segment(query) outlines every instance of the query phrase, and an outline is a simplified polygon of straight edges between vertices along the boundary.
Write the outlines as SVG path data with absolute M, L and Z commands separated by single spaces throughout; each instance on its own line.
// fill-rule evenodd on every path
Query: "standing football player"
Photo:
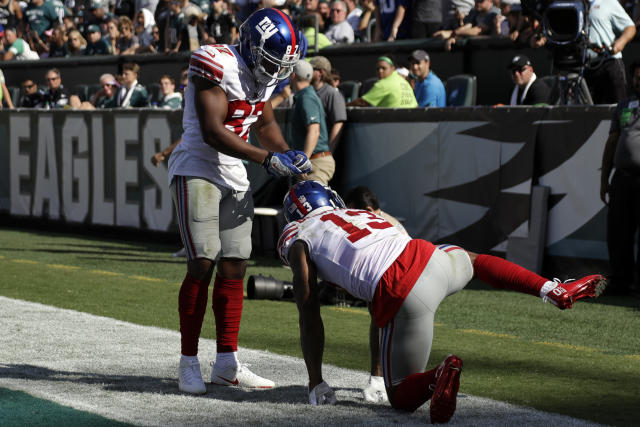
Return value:
M 217 353 L 210 379 L 214 384 L 252 388 L 272 388 L 274 383 L 255 374 L 237 360 L 237 346 L 243 299 L 243 280 L 251 250 L 251 235 L 253 212 L 252 196 L 243 160 L 262 164 L 271 175 L 289 176 L 310 172 L 311 165 L 304 153 L 289 150 L 274 116 L 269 99 L 277 83 L 288 77 L 299 57 L 299 42 L 295 28 L 287 16 L 276 9 L 262 9 L 252 14 L 240 27 L 240 45 L 204 45 L 192 53 L 188 73 L 190 83 L 186 86 L 182 141 L 174 150 L 169 161 L 169 181 L 181 236 L 187 255 L 187 272 L 179 293 L 179 310 L 182 354 L 179 367 L 179 390 L 199 395 L 206 392 L 197 355 L 199 337 L 207 305 L 208 289 L 216 263 L 217 269 L 213 290 L 212 303 L 216 326 Z M 264 150 L 246 142 L 251 126 Z
M 281 259 L 292 268 L 294 293 L 299 312 L 300 340 L 309 378 L 309 400 L 312 405 L 336 403 L 335 393 L 322 378 L 322 357 L 324 345 L 324 333 L 316 287 L 318 275 L 340 286 L 355 297 L 371 302 L 371 313 L 381 332 L 379 337 L 384 381 L 390 403 L 396 409 L 414 411 L 431 398 L 430 415 L 432 423 L 447 423 L 455 411 L 462 361 L 458 356 L 450 355 L 436 368 L 425 372 L 432 344 L 434 316 L 439 305 L 445 297 L 463 289 L 474 276 L 496 288 L 507 289 L 538 296 L 562 309 L 570 308 L 579 299 L 599 296 L 606 285 L 605 278 L 597 274 L 566 283 L 551 281 L 499 257 L 472 253 L 453 245 L 435 246 L 426 240 L 412 239 L 381 217 L 365 210 L 347 209 L 342 200 L 332 189 L 314 181 L 303 181 L 290 188 L 284 200 L 284 214 L 288 221 L 278 242 L 278 249 Z

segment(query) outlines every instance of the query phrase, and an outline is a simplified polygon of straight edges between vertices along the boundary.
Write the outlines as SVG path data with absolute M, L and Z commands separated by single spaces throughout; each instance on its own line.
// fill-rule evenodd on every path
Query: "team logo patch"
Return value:
M 261 34 L 262 38 L 266 40 L 278 31 L 276 26 L 274 24 L 269 18 L 265 16 L 258 24 L 255 28 Z

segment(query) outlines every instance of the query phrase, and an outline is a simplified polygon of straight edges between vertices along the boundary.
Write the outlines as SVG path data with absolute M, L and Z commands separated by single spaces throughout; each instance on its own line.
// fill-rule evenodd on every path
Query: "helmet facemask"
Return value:
M 261 46 L 251 46 L 251 53 L 253 60 L 253 74 L 255 79 L 260 83 L 269 86 L 273 86 L 286 79 L 291 75 L 293 69 L 299 58 L 298 46 L 296 45 L 293 53 L 288 53 L 292 47 L 287 46 L 287 51 L 282 58 L 278 58 L 271 54 L 263 48 L 264 40 Z

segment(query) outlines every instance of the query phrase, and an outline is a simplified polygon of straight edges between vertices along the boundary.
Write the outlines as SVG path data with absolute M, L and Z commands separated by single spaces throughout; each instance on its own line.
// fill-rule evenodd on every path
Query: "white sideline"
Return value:
M 305 367 L 301 359 L 256 350 L 240 349 L 240 361 L 251 364 L 254 372 L 276 381 L 276 389 L 261 391 L 248 391 L 207 384 L 207 395 L 197 397 L 180 394 L 177 389 L 177 369 L 179 358 L 179 334 L 174 331 L 138 325 L 88 314 L 0 296 L 0 387 L 23 391 L 37 397 L 120 421 L 142 425 L 185 425 L 196 424 L 219 425 L 273 424 L 284 425 L 424 425 L 428 420 L 428 404 L 413 414 L 398 413 L 386 405 L 367 404 L 362 400 L 360 389 L 367 381 L 369 374 L 325 365 L 324 378 L 337 392 L 339 404 L 332 407 L 312 407 L 307 404 Z M 487 399 L 460 395 L 456 413 L 450 423 L 454 425 L 510 425 L 529 426 L 552 425 L 585 426 L 594 424 L 564 416 L 534 410 Z M 205 380 L 211 372 L 207 362 L 215 356 L 215 341 L 201 339 L 200 343 L 201 367 Z

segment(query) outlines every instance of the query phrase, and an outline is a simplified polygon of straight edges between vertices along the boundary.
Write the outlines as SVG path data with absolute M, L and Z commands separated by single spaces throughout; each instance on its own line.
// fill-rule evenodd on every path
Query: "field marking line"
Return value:
M 387 404 L 380 405 L 364 403 L 360 390 L 368 381 L 369 373 L 323 365 L 323 376 L 336 392 L 339 402 L 336 406 L 312 407 L 308 405 L 306 368 L 303 359 L 262 351 L 239 348 L 241 362 L 251 364 L 253 371 L 275 381 L 278 387 L 269 390 L 253 391 L 207 384 L 207 394 L 199 397 L 178 393 L 176 376 L 179 359 L 180 336 L 177 331 L 138 325 L 113 319 L 0 296 L 0 310 L 3 314 L 3 327 L 0 331 L 0 339 L 8 345 L 0 346 L 0 387 L 23 391 L 37 397 L 120 421 L 140 425 L 252 425 L 275 424 L 280 426 L 353 425 L 424 425 L 428 418 L 428 405 L 424 405 L 414 413 L 397 412 Z M 593 426 L 590 422 L 460 393 L 451 425 L 499 425 L 538 426 L 542 425 Z M 214 340 L 201 339 L 199 343 L 201 370 L 206 379 L 210 371 L 207 359 L 214 356 L 216 345 Z

